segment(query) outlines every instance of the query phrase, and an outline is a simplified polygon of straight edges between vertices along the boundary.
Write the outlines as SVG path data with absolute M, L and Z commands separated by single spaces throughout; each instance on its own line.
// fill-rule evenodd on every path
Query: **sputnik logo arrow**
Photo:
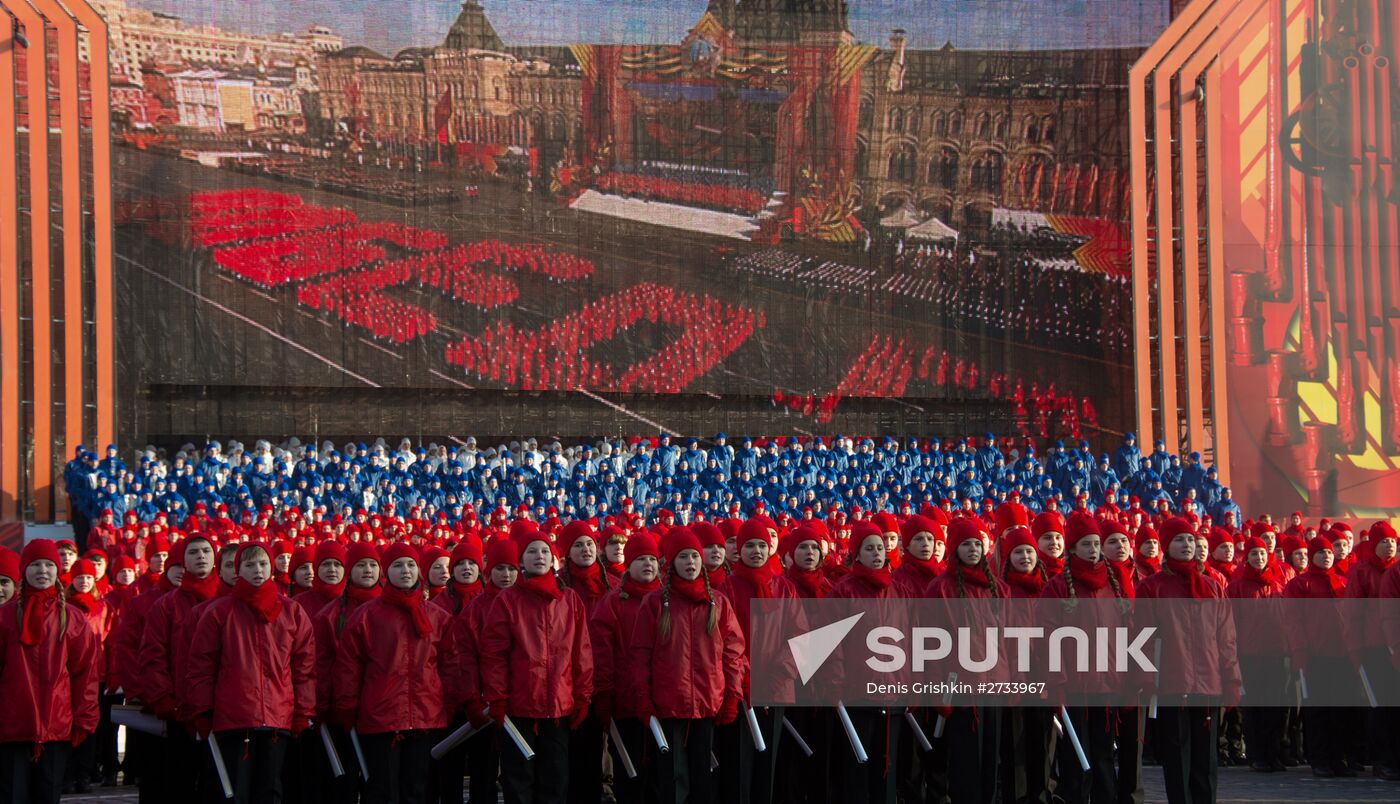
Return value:
M 849 617 L 789 639 L 788 644 L 796 665 L 801 681 L 805 685 L 820 669 L 825 662 L 864 615 L 864 611 Z

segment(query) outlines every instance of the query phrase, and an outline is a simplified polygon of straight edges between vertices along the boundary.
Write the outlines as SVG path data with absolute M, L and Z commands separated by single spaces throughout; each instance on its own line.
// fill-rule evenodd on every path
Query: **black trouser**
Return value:
M 337 726 L 325 725 L 344 773 L 340 778 L 335 776 L 318 729 L 315 735 L 316 742 L 315 757 L 316 778 L 319 783 L 319 801 L 329 804 L 355 801 L 360 791 L 363 775 L 348 731 Z
M 1051 718 L 1054 711 L 1044 707 L 1027 706 L 1008 709 L 1003 715 L 1001 734 L 1000 783 L 1004 801 L 1010 802 L 1028 802 L 1032 804 L 1050 804 L 1049 780 L 1053 758 L 1050 750 Z
M 891 758 L 897 753 L 902 723 L 891 722 L 896 717 L 902 720 L 902 713 L 874 707 L 847 708 L 853 728 L 868 758 L 864 764 L 858 762 L 849 738 L 842 729 L 845 745 L 836 745 L 832 760 L 841 770 L 841 801 L 857 804 L 878 804 L 895 801 L 896 776 Z
M 534 752 L 534 757 L 527 761 L 508 736 L 502 735 L 501 765 L 505 804 L 559 804 L 566 800 L 569 783 L 569 731 L 566 718 L 558 719 L 554 718 L 542 719 L 513 717 L 512 721 Z
M 1308 763 L 1315 769 L 1340 770 L 1344 764 L 1343 744 L 1345 733 L 1344 709 L 1329 707 L 1312 706 L 1303 708 L 1303 726 L 1305 733 L 1305 747 Z
M 1212 804 L 1216 797 L 1218 763 L 1216 707 L 1181 707 L 1159 706 L 1154 728 L 1156 753 L 1164 774 L 1165 788 L 1169 804 Z
M 1243 723 L 1243 732 L 1246 755 L 1251 762 L 1282 766 L 1284 756 L 1284 739 L 1287 728 L 1288 708 L 1275 706 L 1244 706 L 1240 708 Z M 1243 684 L 1249 698 L 1260 700 L 1286 700 L 1290 685 L 1289 671 L 1282 656 L 1240 656 L 1239 662 Z
M 90 520 L 79 509 L 70 498 L 70 516 L 73 533 L 73 540 L 80 556 L 87 551 L 87 538 L 91 527 Z
M 1391 663 L 1388 648 L 1382 647 L 1363 650 L 1360 665 L 1366 669 L 1367 675 L 1379 706 L 1369 709 L 1367 720 L 1367 732 L 1373 761 L 1378 768 L 1390 770 L 1400 769 L 1400 674 Z
M 602 782 L 603 733 L 601 723 L 591 711 L 578 728 L 569 730 L 569 783 L 567 797 L 568 804 L 595 804 L 601 800 Z
M 949 793 L 954 804 L 991 804 L 996 791 L 998 761 L 1000 708 L 955 708 L 946 725 L 944 735 L 949 744 Z
M 163 779 L 158 769 L 153 767 L 163 752 L 165 742 L 163 738 L 128 728 L 126 732 L 126 752 L 123 764 L 125 774 L 129 778 L 135 776 L 138 782 L 138 804 L 158 804 L 162 801 Z
M 464 778 L 466 771 L 466 745 L 459 745 L 439 759 L 431 759 L 431 770 L 428 782 L 427 800 L 432 804 L 463 804 L 464 786 Z M 464 719 L 459 718 L 448 725 L 445 735 L 453 732 L 465 723 Z
M 918 709 L 913 713 L 931 746 L 930 751 L 926 753 L 922 751 L 915 737 L 911 734 L 899 741 L 897 756 L 897 789 L 900 800 L 910 802 L 927 802 L 931 804 L 942 804 L 948 800 L 949 750 L 946 727 L 942 736 L 934 736 L 937 729 L 937 712 L 931 709 Z M 845 739 L 841 726 L 837 722 L 832 733 L 832 745 L 839 748 L 840 742 Z
M 501 768 L 502 740 L 508 740 L 499 727 L 492 724 L 466 742 L 466 771 L 469 776 L 469 799 L 472 804 L 493 803 L 498 800 L 498 780 Z M 512 744 L 508 750 L 515 750 Z
M 413 730 L 408 731 L 358 735 L 368 768 L 368 775 L 361 798 L 362 804 L 426 804 L 431 749 L 435 742 L 436 730 Z
M 1059 785 L 1055 793 L 1068 804 L 1086 804 L 1090 801 L 1099 802 L 1117 802 L 1117 790 L 1113 743 L 1116 735 L 1116 715 L 1111 708 L 1097 706 L 1068 708 L 1070 720 L 1089 765 L 1089 771 L 1083 770 L 1068 734 L 1069 725 L 1062 724 L 1066 730 L 1065 738 L 1058 741 L 1056 752 Z
M 123 702 L 123 696 L 104 693 L 100 697 L 100 719 L 98 728 L 95 734 L 97 761 L 104 781 L 115 780 L 118 774 L 120 761 L 118 756 L 117 727 L 111 721 L 112 706 Z M 128 737 L 128 753 L 130 753 L 130 731 Z
M 158 800 L 167 804 L 184 804 L 200 789 L 211 790 L 218 787 L 217 780 L 210 776 L 213 781 L 213 786 L 205 785 L 202 789 L 200 782 L 201 770 L 209 766 L 212 775 L 212 765 L 207 763 L 208 749 L 195 741 L 183 723 L 176 720 L 166 720 L 166 738 L 152 745 L 142 770 L 142 782 L 144 791 L 147 777 L 156 785 Z
M 318 732 L 307 730 L 293 740 L 289 738 L 282 770 L 282 780 L 283 800 L 289 804 L 320 804 L 328 799 L 322 798 L 322 769 L 330 767 L 328 761 L 324 759 L 324 751 Z
M 282 800 L 282 770 L 291 736 L 287 731 L 269 729 L 223 731 L 216 734 L 219 750 L 233 789 L 235 804 L 279 804 Z
M 708 719 L 687 720 L 665 719 L 660 722 L 670 748 L 668 753 L 656 753 L 655 793 L 658 804 L 710 804 L 714 799 L 714 782 L 711 770 L 711 758 L 714 742 L 714 722 Z
M 835 781 L 833 759 L 838 756 L 832 749 L 832 731 L 836 724 L 836 718 L 832 708 L 786 708 L 785 715 L 814 753 L 811 757 L 806 756 L 795 739 L 784 739 L 781 754 L 778 758 L 778 789 L 785 793 L 778 798 L 788 804 L 823 804 L 830 799 Z M 908 741 L 899 743 L 902 750 Z
M 95 735 L 89 735 L 82 743 L 72 748 L 65 770 L 65 784 L 89 785 L 97 768 L 97 740 Z
M 657 768 L 655 763 L 658 752 L 647 724 L 636 718 L 614 718 L 614 724 L 637 774 L 637 778 L 628 778 L 616 741 L 609 740 L 608 747 L 612 756 L 613 778 L 612 792 L 617 804 L 645 804 L 656 801 Z
M 784 711 L 782 707 L 762 708 L 755 711 L 760 731 L 766 744 L 766 752 L 757 752 L 745 714 L 744 704 L 740 704 L 739 716 L 733 724 L 718 729 L 715 736 L 716 752 L 720 764 L 717 770 L 718 800 L 740 804 L 769 804 L 773 797 L 777 755 L 782 734 L 781 721 Z
M 9 804 L 59 804 L 65 768 L 70 751 L 70 743 L 63 741 L 36 744 L 32 742 L 0 743 L 0 801 Z
M 1126 707 L 1118 710 L 1119 724 L 1117 747 L 1118 754 L 1117 799 L 1118 804 L 1142 804 L 1145 800 L 1142 771 L 1142 758 L 1145 741 L 1146 710 L 1136 707 Z

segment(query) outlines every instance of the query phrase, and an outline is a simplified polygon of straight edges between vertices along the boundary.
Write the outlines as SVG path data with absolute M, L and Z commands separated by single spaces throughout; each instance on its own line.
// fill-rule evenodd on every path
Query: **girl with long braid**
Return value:
M 949 747 L 949 767 L 957 772 L 948 774 L 951 799 L 961 804 L 990 804 L 996 788 L 1000 718 L 997 709 L 984 707 L 960 707 L 956 709 L 940 707 L 939 712 L 947 718 L 944 735 Z M 980 599 L 1006 599 L 1010 593 L 1006 585 L 992 574 L 984 551 L 989 537 L 981 520 L 971 517 L 957 517 L 948 526 L 948 542 L 954 546 L 954 554 L 947 570 L 931 583 L 925 593 L 927 597 L 949 600 L 949 616 L 954 623 L 966 620 L 966 610 L 953 610 L 953 601 Z
M 1043 580 L 1048 581 L 1063 571 L 1066 545 L 1064 533 L 1065 521 L 1062 515 L 1055 511 L 1045 511 L 1036 516 L 1031 525 L 1032 534 L 1036 541 L 1038 554 L 1037 569 Z
M 590 617 L 610 590 L 611 582 L 602 565 L 595 531 L 587 519 L 575 519 L 564 527 L 557 544 L 566 552 L 563 571 L 559 573 L 560 584 L 576 592 L 582 600 L 586 615 Z M 602 797 L 602 781 L 603 727 L 596 715 L 590 712 L 588 717 L 570 732 L 569 803 L 574 804 L 592 804 Z
M 1052 711 L 1042 706 L 1025 706 L 1008 709 L 1004 716 L 1001 744 L 1001 773 L 1003 789 L 1015 792 L 1015 801 L 1048 801 L 1051 766 L 1054 758 L 1050 751 Z M 1001 577 L 1007 585 L 1010 600 L 1031 600 L 1039 598 L 1047 582 L 1041 572 L 1037 541 L 1028 525 L 1012 525 L 1003 531 L 997 547 L 1001 560 Z
M 362 605 L 382 595 L 380 557 L 378 549 L 370 542 L 354 542 L 347 549 L 348 579 L 341 600 L 325 607 L 311 618 L 316 651 L 316 717 L 319 722 L 330 724 L 332 737 L 341 756 L 349 756 L 352 749 L 347 730 L 336 724 L 333 696 L 334 674 L 340 638 L 350 618 Z M 319 734 L 301 738 L 310 742 L 301 755 L 321 767 L 319 783 L 325 794 L 321 800 L 330 801 L 347 800 L 355 796 L 358 786 L 355 762 L 346 766 L 346 774 L 337 779 L 332 777 L 329 762 L 320 744 Z
M 628 663 L 643 723 L 654 714 L 660 721 L 671 751 L 656 756 L 655 790 L 658 801 L 673 804 L 714 801 L 713 776 L 710 767 L 715 725 L 732 724 L 738 716 L 745 670 L 745 646 L 741 629 L 730 601 L 712 589 L 703 570 L 702 545 L 687 527 L 674 527 L 664 537 L 666 572 L 658 590 L 644 597 L 629 644 Z
M 1119 738 L 1117 742 L 1118 757 L 1116 782 L 1119 800 L 1141 801 L 1144 795 L 1142 773 L 1145 732 L 1139 730 L 1146 714 L 1141 706 L 1117 708 Z M 1100 521 L 1100 528 L 1103 538 L 1103 553 L 1115 591 L 1124 601 L 1136 598 L 1137 570 L 1135 566 L 1133 542 L 1126 526 L 1116 519 L 1107 516 Z
M 58 803 L 71 746 L 80 744 L 96 730 L 99 719 L 98 694 L 98 642 L 80 610 L 69 607 L 59 583 L 59 555 L 53 540 L 35 539 L 24 546 L 19 563 L 20 580 L 14 598 L 0 607 L 0 694 L 6 702 L 6 715 L 0 718 L 0 801 Z
M 727 557 L 726 538 L 720 527 L 710 522 L 697 522 L 690 526 L 702 546 L 702 554 L 705 572 L 712 587 L 717 587 L 733 573 Z

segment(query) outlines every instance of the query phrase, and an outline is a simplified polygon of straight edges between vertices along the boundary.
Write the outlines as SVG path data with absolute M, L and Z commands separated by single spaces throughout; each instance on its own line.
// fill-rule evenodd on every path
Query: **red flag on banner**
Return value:
M 450 89 L 443 93 L 434 110 L 434 126 L 438 143 L 444 145 L 448 144 L 448 125 L 451 119 L 453 111 Z

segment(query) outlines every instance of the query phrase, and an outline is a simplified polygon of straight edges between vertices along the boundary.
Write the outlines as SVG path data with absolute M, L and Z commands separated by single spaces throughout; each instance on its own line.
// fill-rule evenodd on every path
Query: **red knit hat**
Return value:
M 1037 540 L 1044 534 L 1053 532 L 1063 534 L 1065 533 L 1066 524 L 1064 518 L 1056 511 L 1045 511 L 1036 516 L 1031 525 L 1032 533 Z
M 1309 565 L 1311 565 L 1316 555 L 1325 550 L 1329 551 L 1333 549 L 1332 543 L 1326 536 L 1318 535 L 1309 540 L 1307 544 L 1307 552 Z
M 929 532 L 937 542 L 946 542 L 946 535 L 945 528 L 928 517 L 916 514 L 909 517 L 900 527 L 900 543 L 902 548 L 907 550 L 909 543 L 913 537 L 922 532 Z
M 1030 519 L 1028 509 L 1019 503 L 1011 502 L 1006 502 L 997 507 L 994 514 L 995 530 L 998 535 L 1005 533 L 1007 529 L 1020 526 L 1030 528 Z
M 425 570 L 441 558 L 448 558 L 450 567 L 451 558 L 449 552 L 435 545 L 427 545 L 420 550 L 417 559 L 421 567 Z
M 522 560 L 525 552 L 529 545 L 537 541 L 541 541 L 547 544 L 556 558 L 560 557 L 559 552 L 554 542 L 545 534 L 537 529 L 532 529 L 515 535 L 511 538 L 517 548 L 515 556 L 517 563 Z
M 574 543 L 579 539 L 586 536 L 597 542 L 597 533 L 587 520 L 575 519 L 565 526 L 558 540 L 561 550 L 566 552 L 571 549 Z
M 1210 530 L 1208 536 L 1208 542 L 1212 554 L 1220 545 L 1234 542 L 1233 534 L 1224 528 L 1219 526 L 1213 526 Z
M 874 536 L 880 537 L 883 541 L 884 533 L 878 525 L 871 521 L 863 520 L 853 525 L 850 543 L 852 552 L 856 552 L 867 537 Z
M 1171 517 L 1164 522 L 1158 535 L 1159 542 L 1164 546 L 1170 544 L 1176 536 L 1185 533 L 1195 536 L 1197 528 L 1188 520 L 1181 517 Z
M 294 549 L 292 555 L 291 564 L 289 569 L 294 571 L 297 568 L 305 564 L 315 564 L 315 548 L 308 545 L 303 545 Z
M 316 545 L 314 555 L 314 565 L 319 570 L 320 565 L 325 561 L 334 559 L 343 565 L 347 562 L 347 556 L 345 546 L 334 540 L 321 541 Z
M 770 536 L 766 517 L 753 517 L 744 522 L 740 527 L 736 539 L 737 544 L 740 548 L 749 541 L 758 540 L 769 543 Z
M 136 570 L 136 564 L 134 559 L 130 556 L 123 553 L 118 555 L 113 559 L 109 568 L 109 575 L 114 579 L 119 572 L 127 569 Z
M 670 564 L 681 551 L 692 549 L 702 553 L 702 547 L 700 541 L 688 527 L 680 526 L 671 528 L 662 539 L 660 547 L 661 559 L 666 565 Z
M 660 559 L 659 547 L 655 538 L 649 533 L 642 531 L 629 538 L 624 549 L 624 564 L 629 565 L 637 558 L 645 556 L 651 556 Z
M 56 543 L 50 539 L 40 538 L 31 541 L 24 545 L 19 561 L 21 574 L 25 571 L 31 563 L 41 560 L 47 560 L 52 562 L 57 566 L 60 562 Z
M 984 540 L 989 536 L 980 518 L 974 517 L 957 517 L 952 520 L 948 527 L 948 543 L 955 547 L 970 539 Z
M 690 528 L 704 547 L 716 546 L 725 547 L 725 536 L 722 530 L 713 523 L 703 521 L 692 524 Z
M 1092 535 L 1102 536 L 1097 522 L 1092 515 L 1080 511 L 1076 511 L 1071 513 L 1064 530 L 1065 540 L 1068 545 L 1072 547 L 1085 537 Z M 1037 522 L 1041 518 L 1037 517 Z
M 145 555 L 148 556 L 158 553 L 170 553 L 170 542 L 167 536 L 163 532 L 152 534 L 148 541 L 145 550 Z
M 489 575 L 492 570 L 499 564 L 516 565 L 518 560 L 518 552 L 516 546 L 510 539 L 493 539 L 485 549 L 483 556 L 483 572 Z
M 289 555 L 293 553 L 294 547 L 290 541 L 283 539 L 277 539 L 272 544 L 272 552 L 271 554 L 274 559 L 281 555 Z
M 1369 533 L 1371 541 L 1378 541 L 1384 539 L 1398 539 L 1396 530 L 1389 522 L 1383 521 L 1378 521 L 1371 526 Z
M 1276 533 L 1275 529 L 1271 524 L 1260 521 L 1255 521 L 1250 529 L 1251 535 L 1262 539 L 1264 534 L 1272 532 Z
M 1262 538 L 1256 536 L 1252 536 L 1244 542 L 1244 551 L 1247 556 L 1249 551 L 1256 549 L 1263 549 L 1267 550 L 1267 545 Z
M 71 577 L 75 578 L 81 575 L 89 575 L 97 578 L 96 566 L 89 559 L 80 559 L 76 561 L 71 569 Z
M 380 561 L 380 555 L 378 550 L 371 542 L 356 542 L 348 546 L 346 553 L 346 563 L 348 567 L 353 567 L 362 560 L 369 559 L 379 563 Z
M 899 533 L 900 529 L 898 521 L 895 516 L 887 512 L 883 512 L 876 513 L 872 519 L 873 523 L 878 527 L 881 533 Z
M 463 560 L 468 560 L 480 567 L 482 566 L 484 549 L 480 538 L 474 534 L 468 533 L 451 552 L 450 564 L 454 567 Z
M 820 545 L 822 536 L 814 529 L 804 525 L 794 529 L 783 536 L 779 541 L 778 552 L 779 556 L 786 556 L 794 552 L 798 545 L 805 541 L 812 541 Z
M 1307 544 L 1299 535 L 1285 535 L 1280 542 L 1280 547 L 1286 560 L 1290 559 L 1294 552 L 1301 549 L 1307 549 Z
M 409 543 L 400 541 L 392 543 L 385 547 L 380 556 L 380 564 L 386 568 L 398 559 L 406 557 L 411 559 L 421 567 L 422 563 L 418 551 Z
M 1134 545 L 1135 549 L 1140 549 L 1146 542 L 1153 541 L 1158 541 L 1160 546 L 1160 539 L 1155 529 L 1149 524 L 1144 523 L 1137 531 L 1134 536 Z
M 0 548 L 0 577 L 5 577 L 18 584 L 21 578 L 19 567 L 20 557 L 13 551 L 7 548 Z

